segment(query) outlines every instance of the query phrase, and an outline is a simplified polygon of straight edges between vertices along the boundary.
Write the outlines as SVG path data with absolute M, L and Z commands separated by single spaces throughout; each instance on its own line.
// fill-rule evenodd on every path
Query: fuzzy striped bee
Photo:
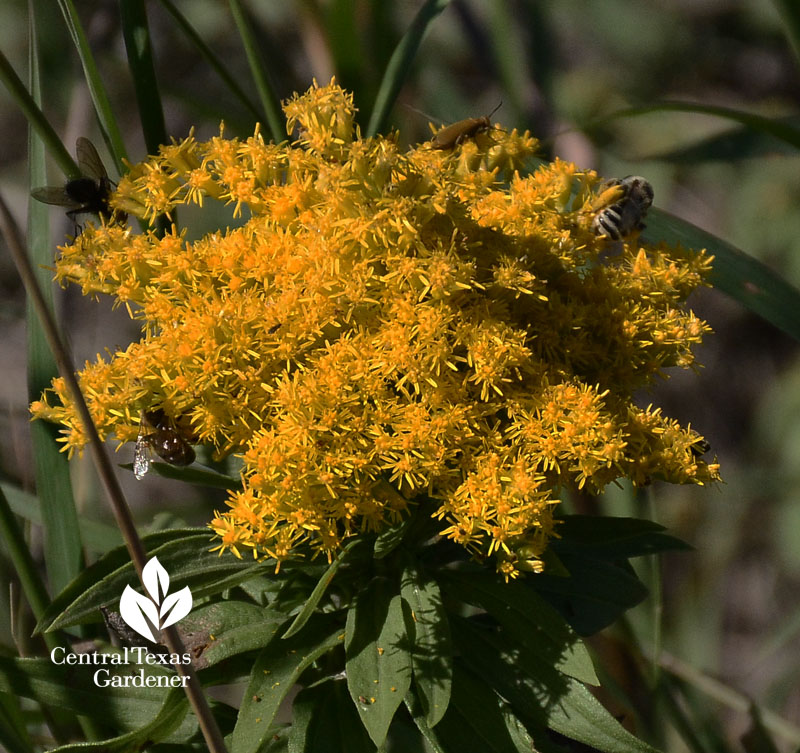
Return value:
M 142 480 L 149 471 L 153 452 L 168 464 L 178 466 L 186 466 L 195 461 L 195 452 L 187 440 L 162 409 L 141 412 L 140 427 L 134 451 L 133 471 L 137 480 Z
M 32 197 L 44 203 L 65 207 L 67 216 L 74 221 L 79 214 L 95 214 L 106 220 L 113 219 L 117 222 L 124 223 L 128 217 L 125 213 L 111 208 L 109 202 L 114 184 L 110 179 L 94 145 L 87 138 L 79 137 L 76 143 L 76 157 L 82 176 L 68 180 L 63 186 L 48 186 L 34 189 L 31 193 Z
M 622 179 L 614 179 L 603 184 L 603 193 L 621 189 L 622 194 L 614 203 L 603 208 L 596 214 L 591 223 L 591 229 L 597 235 L 615 241 L 621 240 L 636 230 L 642 230 L 645 226 L 643 220 L 653 202 L 654 192 L 650 183 L 641 176 L 628 176 Z

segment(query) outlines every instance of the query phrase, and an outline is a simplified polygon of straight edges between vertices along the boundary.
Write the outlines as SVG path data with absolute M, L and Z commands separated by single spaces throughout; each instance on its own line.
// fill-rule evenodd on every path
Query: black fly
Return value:
M 108 221 L 112 219 L 123 224 L 128 217 L 125 213 L 111 208 L 109 202 L 113 185 L 99 156 L 95 147 L 87 138 L 79 137 L 76 143 L 76 153 L 78 165 L 82 173 L 81 177 L 69 179 L 63 186 L 48 186 L 34 189 L 30 194 L 36 199 L 44 203 L 65 207 L 67 216 L 77 223 L 76 217 L 81 214 L 94 214 Z

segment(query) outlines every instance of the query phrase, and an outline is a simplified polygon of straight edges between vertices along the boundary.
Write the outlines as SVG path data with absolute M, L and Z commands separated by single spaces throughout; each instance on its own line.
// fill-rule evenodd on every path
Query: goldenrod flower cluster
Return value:
M 332 556 L 348 537 L 389 527 L 418 503 L 441 521 L 441 532 L 480 557 L 492 556 L 505 577 L 541 568 L 541 555 L 554 532 L 553 509 L 564 486 L 597 491 L 621 476 L 643 485 L 653 479 L 702 484 L 718 478 L 718 467 L 700 460 L 702 437 L 653 410 L 636 406 L 630 396 L 670 366 L 691 367 L 692 351 L 709 328 L 681 305 L 702 281 L 711 263 L 705 254 L 631 240 L 614 244 L 589 230 L 601 189 L 598 175 L 559 160 L 521 176 L 537 146 L 531 136 L 494 127 L 446 150 L 424 143 L 404 151 L 394 135 L 362 140 L 355 125 L 352 97 L 333 83 L 295 97 L 284 106 L 293 143 L 266 144 L 258 131 L 245 141 L 223 135 L 201 143 L 191 136 L 131 169 L 114 194 L 113 206 L 144 219 L 170 213 L 182 204 L 193 229 L 138 233 L 117 223 L 88 227 L 57 259 L 57 278 L 81 285 L 85 294 L 109 293 L 143 323 L 143 337 L 124 350 L 86 365 L 79 378 L 101 434 L 127 443 L 137 436 L 140 411 L 161 408 L 192 441 L 212 447 L 216 455 L 241 454 L 243 486 L 211 523 L 224 549 L 283 559 L 308 549 Z M 32 413 L 63 424 L 70 452 L 87 441 L 62 382 L 57 380 Z M 223 226 L 206 227 L 226 207 Z

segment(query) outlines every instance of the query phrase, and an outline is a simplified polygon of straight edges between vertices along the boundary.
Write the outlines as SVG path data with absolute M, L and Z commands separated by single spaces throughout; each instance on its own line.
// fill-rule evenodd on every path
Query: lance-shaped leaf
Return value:
M 346 625 L 346 668 L 348 688 L 364 725 L 376 746 L 382 746 L 393 717 L 410 686 L 411 678 L 411 660 L 403 615 L 402 602 L 397 583 L 387 578 L 377 577 L 359 595 L 354 607 L 349 610 Z

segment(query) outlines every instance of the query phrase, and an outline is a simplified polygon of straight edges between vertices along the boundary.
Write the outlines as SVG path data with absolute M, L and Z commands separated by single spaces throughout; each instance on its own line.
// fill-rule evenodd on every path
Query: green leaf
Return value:
M 285 641 L 276 635 L 259 655 L 253 667 L 251 677 L 241 705 L 230 748 L 231 753 L 256 753 L 269 736 L 271 724 L 282 702 L 307 667 L 318 658 L 341 644 L 344 639 L 339 614 L 314 615 L 302 632 Z
M 37 493 L 41 502 L 42 524 L 44 539 L 44 555 L 48 581 L 52 591 L 57 592 L 79 573 L 83 566 L 83 554 L 77 515 L 66 454 L 60 451 L 58 428 L 43 421 L 36 421 L 31 424 L 34 466 Z M 29 401 L 39 400 L 43 392 L 59 374 L 57 365 L 38 317 L 32 297 L 28 296 L 26 302 L 27 338 L 27 384 Z M 54 312 L 52 274 L 46 267 L 52 264 L 53 250 L 50 238 L 46 207 L 39 202 L 29 200 L 28 235 L 29 251 L 37 283 L 50 314 Z M 43 144 L 35 134 L 29 133 L 29 178 L 32 186 L 43 185 L 46 181 L 45 157 Z M 35 100 L 40 104 L 40 91 L 38 77 L 38 57 L 32 54 L 31 91 Z
M 626 611 L 641 602 L 649 593 L 627 562 L 611 563 L 599 558 L 582 556 L 574 553 L 558 551 L 558 556 L 571 575 L 567 578 L 542 573 L 526 580 L 530 587 L 558 611 L 579 635 L 591 635 L 611 624 Z
M 768 134 L 795 147 L 800 149 L 800 129 L 785 119 L 770 118 L 739 110 L 719 106 L 685 102 L 667 101 L 643 107 L 626 108 L 613 113 L 589 124 L 585 129 L 590 131 L 599 125 L 603 125 L 611 121 L 622 118 L 636 117 L 653 113 L 668 112 L 685 112 L 709 115 L 740 123 L 754 130 Z
M 202 606 L 193 610 L 179 622 L 178 628 L 185 646 L 192 653 L 195 669 L 201 670 L 236 655 L 263 648 L 273 639 L 280 626 L 285 622 L 285 615 L 247 602 L 227 600 Z
M 138 753 L 145 747 L 164 740 L 176 730 L 185 718 L 188 710 L 188 702 L 181 688 L 172 688 L 168 692 L 158 713 L 148 724 L 136 730 L 110 739 L 93 742 L 69 744 L 53 749 L 52 753 L 75 753 L 96 751 L 100 753 Z
M 773 0 L 783 19 L 785 33 L 791 44 L 798 62 L 800 62 L 800 5 L 794 0 Z
M 396 583 L 384 577 L 376 577 L 359 594 L 354 606 L 348 611 L 346 630 L 346 668 L 348 688 L 364 725 L 377 748 L 383 745 L 391 721 L 410 686 L 412 670 L 409 641 L 406 634 L 401 597 Z
M 446 713 L 435 729 L 423 729 L 425 720 L 416 714 L 415 719 L 426 738 L 435 745 L 436 750 L 445 753 L 453 751 L 480 751 L 484 753 L 510 753 L 514 751 L 531 753 L 530 739 L 520 734 L 516 726 L 510 728 L 506 714 L 496 693 L 487 685 L 462 666 L 459 660 L 454 665 L 452 696 Z
M 0 52 L 0 81 L 4 84 L 10 95 L 27 120 L 29 125 L 46 145 L 51 155 L 67 177 L 80 177 L 80 170 L 75 160 L 63 144 L 37 102 L 31 95 L 22 81 L 18 76 L 1 49 Z M 39 232 L 48 233 L 46 221 Z M 37 185 L 42 185 L 45 181 L 39 183 L 37 178 Z
M 383 130 L 392 107 L 403 84 L 410 71 L 415 55 L 430 24 L 447 6 L 450 0 L 427 0 L 420 9 L 392 55 L 383 76 L 366 132 L 367 138 L 372 138 Z
M 443 605 L 440 591 L 437 583 L 414 563 L 406 566 L 401 579 L 401 594 L 409 609 L 407 630 L 412 642 L 411 654 L 414 679 L 425 714 L 427 723 L 431 727 L 435 726 L 443 716 L 448 706 L 451 692 L 452 672 L 452 648 L 448 617 Z
M 87 549 L 93 552 L 101 554 L 122 544 L 122 537 L 118 530 L 115 526 L 102 523 L 98 521 L 79 516 L 78 521 L 81 533 L 81 538 Z M 8 483 L 0 482 L 0 490 L 6 497 L 12 511 L 25 520 L 37 525 L 42 525 L 41 505 L 38 497 Z
M 293 701 L 292 727 L 289 736 L 289 753 L 306 753 L 312 751 L 324 751 L 328 753 L 374 753 L 375 747 L 359 720 L 358 715 L 348 694 L 347 686 L 345 680 L 328 680 L 316 686 L 302 690 Z
M 286 639 L 300 631 L 313 613 L 332 581 L 337 571 L 355 545 L 360 544 L 360 539 L 356 538 L 347 544 L 333 561 L 320 579 L 300 612 L 282 637 Z
M 443 573 L 441 584 L 447 594 L 463 602 L 481 607 L 491 614 L 509 633 L 517 641 L 539 656 L 545 662 L 563 673 L 590 684 L 599 684 L 588 651 L 563 618 L 523 581 L 503 582 L 499 577 L 471 570 Z
M 715 236 L 662 210 L 650 209 L 647 218 L 646 239 L 651 242 L 664 241 L 671 244 L 680 243 L 688 248 L 705 249 L 715 256 L 710 281 L 715 287 L 794 338 L 800 340 L 800 291 L 762 263 Z
M 506 637 L 489 628 L 479 627 L 472 621 L 461 618 L 453 622 L 453 635 L 465 663 L 490 686 L 508 701 L 515 713 L 534 736 L 543 725 L 572 739 L 589 745 L 606 753 L 654 753 L 654 749 L 625 730 L 579 681 L 546 668 L 537 668 L 525 659 L 526 651 L 509 642 Z
M 252 77 L 255 83 L 270 132 L 275 143 L 279 143 L 285 140 L 285 122 L 281 111 L 279 98 L 275 93 L 258 44 L 254 32 L 254 24 L 252 18 L 248 17 L 246 10 L 240 0 L 229 0 L 229 5 L 246 53 Z
M 114 160 L 119 174 L 123 174 L 125 167 L 123 161 L 127 156 L 120 129 L 114 116 L 108 96 L 100 75 L 86 34 L 72 0 L 57 0 L 70 35 L 81 62 L 85 78 L 105 140 Z
M 195 600 L 236 584 L 270 564 L 240 560 L 229 554 L 221 555 L 210 551 L 210 532 L 206 529 L 174 529 L 159 532 L 143 537 L 143 544 L 149 557 L 158 556 L 160 562 L 170 575 L 170 590 L 174 591 L 188 585 Z M 97 611 L 100 607 L 115 604 L 128 584 L 138 589 L 138 581 L 126 548 L 120 547 L 110 552 L 80 574 L 54 599 L 37 625 L 38 632 L 97 620 Z
M 180 481 L 204 487 L 236 491 L 242 488 L 241 479 L 222 474 L 212 469 L 203 467 L 196 463 L 188 467 L 181 467 L 158 461 L 153 461 L 150 466 L 150 471 L 161 477 Z M 133 468 L 133 463 L 125 463 L 118 466 L 132 472 Z
M 11 753 L 33 753 L 34 749 L 20 708 L 19 698 L 13 695 L 5 693 L 0 693 L 0 749 L 4 749 Z
M 183 15 L 170 0 L 159 0 L 160 3 L 174 19 L 180 28 L 196 48 L 200 54 L 220 77 L 229 89 L 252 115 L 257 120 L 261 120 L 261 114 L 245 91 L 219 58 L 204 41 Z
M 574 551 L 583 554 L 613 561 L 632 557 L 656 554 L 663 551 L 675 550 L 684 551 L 693 549 L 690 545 L 677 538 L 664 533 L 665 527 L 648 520 L 632 518 L 583 515 L 568 515 L 559 519 L 558 530 L 559 538 L 558 551 Z
M 56 664 L 49 657 L 20 659 L 0 657 L 0 690 L 33 700 L 45 705 L 68 710 L 103 722 L 116 729 L 127 731 L 139 730 L 157 719 L 166 703 L 166 696 L 176 689 L 148 687 L 97 687 L 92 678 L 97 671 L 110 672 L 101 676 L 102 681 L 129 677 L 133 668 L 147 676 L 175 676 L 165 668 L 145 664 L 96 666 Z M 163 742 L 188 742 L 196 733 L 198 728 L 195 716 L 187 716 L 175 722 L 174 709 L 170 703 L 165 718 L 175 723 L 170 731 L 164 731 Z
M 718 161 L 732 163 L 775 154 L 795 156 L 796 152 L 795 148 L 767 134 L 744 127 L 736 127 L 670 150 L 646 154 L 641 160 L 646 161 L 663 161 L 672 163 L 696 166 L 700 163 Z M 785 119 L 795 127 L 800 126 L 797 116 Z
M 376 538 L 374 546 L 374 558 L 378 560 L 384 558 L 393 551 L 401 544 L 411 525 L 414 519 L 409 517 L 399 523 L 385 530 Z
M 162 104 L 154 65 L 151 40 L 144 0 L 120 0 L 119 4 L 121 25 L 126 51 L 131 80 L 133 84 L 146 147 L 149 154 L 156 154 L 160 145 L 166 144 L 168 140 Z

